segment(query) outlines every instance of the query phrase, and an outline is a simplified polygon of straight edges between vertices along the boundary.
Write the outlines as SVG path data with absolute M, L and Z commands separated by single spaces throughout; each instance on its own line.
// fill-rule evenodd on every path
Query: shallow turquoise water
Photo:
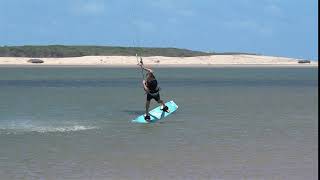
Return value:
M 318 89 L 317 68 L 161 68 L 155 70 L 161 89 L 161 97 L 165 100 L 174 100 L 179 106 L 179 110 L 161 123 L 146 125 L 131 124 L 130 120 L 143 113 L 145 97 L 141 84 L 141 75 L 139 69 L 85 68 L 0 68 L 0 176 L 6 179 L 158 179 L 307 179 L 317 179 L 318 103 Z M 157 104 L 153 102 L 153 107 Z

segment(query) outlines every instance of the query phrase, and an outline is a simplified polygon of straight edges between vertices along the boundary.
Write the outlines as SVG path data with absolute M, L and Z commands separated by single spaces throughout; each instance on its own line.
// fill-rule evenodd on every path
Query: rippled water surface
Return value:
M 144 112 L 145 97 L 141 84 L 141 75 L 139 69 L 81 68 L 0 68 L 0 177 L 6 179 L 317 179 L 318 139 L 318 81 L 317 77 L 318 69 L 314 68 L 166 68 L 154 69 L 161 87 L 161 96 L 163 100 L 174 100 L 179 106 L 178 112 L 158 123 L 143 125 L 130 123 L 130 120 Z M 157 105 L 153 102 L 152 107 Z

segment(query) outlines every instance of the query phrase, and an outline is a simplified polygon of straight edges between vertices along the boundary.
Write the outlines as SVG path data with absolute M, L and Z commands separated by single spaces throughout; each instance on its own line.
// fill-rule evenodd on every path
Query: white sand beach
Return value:
M 282 57 L 262 56 L 258 55 L 212 55 L 210 56 L 184 57 L 167 57 L 157 56 L 147 57 L 143 57 L 143 61 L 145 65 L 149 66 L 166 67 L 210 67 L 233 66 L 278 66 L 299 67 L 304 66 L 309 67 L 313 67 L 318 66 L 318 61 L 311 61 L 311 63 L 298 63 L 299 59 L 288 58 Z M 45 61 L 40 64 L 34 64 L 27 61 L 33 58 L 19 57 L 0 57 L 0 66 L 45 66 L 85 66 L 120 67 L 137 66 L 137 58 L 134 56 L 85 56 L 83 57 L 57 58 L 36 58 Z

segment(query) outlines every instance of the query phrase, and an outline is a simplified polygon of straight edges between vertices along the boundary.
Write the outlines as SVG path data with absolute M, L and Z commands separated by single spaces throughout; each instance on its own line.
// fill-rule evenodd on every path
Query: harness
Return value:
M 159 93 L 160 89 L 158 87 L 156 91 L 149 91 L 148 94 L 150 94 L 152 96 L 157 96 Z

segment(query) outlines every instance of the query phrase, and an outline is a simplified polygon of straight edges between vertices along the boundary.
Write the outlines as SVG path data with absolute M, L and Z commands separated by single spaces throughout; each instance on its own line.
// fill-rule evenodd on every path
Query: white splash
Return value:
M 61 127 L 34 127 L 30 129 L 31 131 L 35 132 L 39 132 L 43 133 L 48 132 L 63 132 L 80 131 L 89 130 L 93 129 L 97 129 L 97 127 L 91 126 L 87 126 L 75 125 L 77 126 Z
M 93 126 L 89 126 L 79 125 L 55 127 L 56 126 L 35 126 L 33 125 L 21 126 L 21 124 L 19 125 L 10 126 L 4 127 L 0 127 L 0 134 L 5 133 L 5 134 L 30 132 L 37 132 L 41 133 L 54 132 L 66 132 L 83 131 L 87 130 L 98 129 L 98 127 Z

